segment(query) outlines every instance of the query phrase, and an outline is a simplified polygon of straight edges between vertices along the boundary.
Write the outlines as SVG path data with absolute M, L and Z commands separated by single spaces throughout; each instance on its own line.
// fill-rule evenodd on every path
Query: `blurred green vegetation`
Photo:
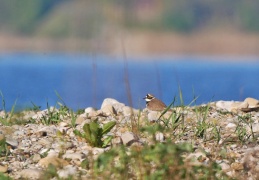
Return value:
M 155 0 L 112 0 L 108 1 L 100 0 L 93 1 L 85 0 L 72 1 L 64 0 L 25 0 L 21 1 L 11 0 L 0 0 L 0 31 L 5 32 L 26 35 L 48 36 L 55 37 L 78 37 L 87 38 L 99 34 L 103 29 L 111 27 L 133 29 L 157 30 L 181 32 L 191 32 L 206 28 L 224 28 L 226 25 L 241 31 L 250 32 L 259 32 L 259 3 L 255 0 L 249 0 L 245 1 L 239 0 L 219 0 L 215 1 L 199 0 L 163 0 L 159 1 Z

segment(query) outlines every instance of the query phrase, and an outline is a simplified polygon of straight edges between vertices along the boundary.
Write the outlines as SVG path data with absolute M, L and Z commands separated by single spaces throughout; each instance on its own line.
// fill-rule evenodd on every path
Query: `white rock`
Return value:
M 132 108 L 128 106 L 124 106 L 122 109 L 123 115 L 126 116 L 130 116 L 134 114 L 134 112 L 133 108 Z
M 0 117 L 4 117 L 5 116 L 5 112 L 4 111 L 0 111 Z
M 241 102 L 233 101 L 219 101 L 217 102 L 216 103 L 216 107 L 221 108 L 219 109 L 224 109 L 228 111 L 232 111 L 238 109 L 238 108 L 241 104 Z
M 259 124 L 254 124 L 256 123 L 252 124 L 252 128 L 254 133 L 258 133 L 259 131 Z M 249 131 L 250 133 L 251 130 L 250 125 L 249 127 L 248 124 L 246 128 L 248 132 Z
M 245 99 L 244 102 L 248 103 L 249 106 L 247 107 L 251 108 L 258 107 L 259 105 L 259 101 L 256 99 L 249 97 Z
M 40 154 L 34 154 L 32 158 L 32 161 L 36 163 L 41 159 L 41 158 Z
M 77 160 L 81 160 L 86 156 L 84 154 L 80 153 L 68 153 L 66 152 L 62 157 L 65 159 Z
M 236 128 L 236 124 L 232 123 L 228 123 L 226 127 L 226 129 L 231 129 Z
M 120 112 L 122 112 L 122 108 L 126 105 L 122 103 L 121 103 L 114 99 L 110 98 L 106 98 L 106 100 L 105 98 L 101 106 L 101 109 L 107 105 L 108 105 L 108 104 L 113 106 L 117 113 Z
M 116 137 L 112 139 L 111 144 L 114 146 L 121 145 L 122 143 L 122 141 L 120 137 Z
M 82 124 L 85 120 L 85 118 L 81 116 L 78 116 L 76 119 L 76 124 Z
M 222 170 L 226 172 L 227 171 L 230 169 L 230 165 L 224 162 L 223 162 L 219 164 L 221 166 Z
M 85 109 L 85 114 L 89 114 L 89 113 L 97 111 L 92 107 L 89 107 Z
M 133 143 L 138 141 L 139 139 L 134 133 L 130 132 L 126 132 L 122 134 L 121 137 L 122 141 L 124 145 L 131 145 Z
M 60 178 L 64 178 L 64 179 L 69 177 L 71 174 L 72 176 L 76 174 L 76 169 L 77 171 L 76 167 L 73 167 L 72 165 L 68 165 L 66 166 L 62 169 L 57 172 Z
M 116 112 L 113 106 L 109 104 L 106 105 L 101 108 L 101 111 L 108 116 L 112 115 L 116 115 Z
M 104 148 L 99 148 L 95 147 L 94 149 L 93 147 L 93 154 L 95 155 L 103 153 L 105 150 Z
M 119 103 L 121 103 L 116 100 L 111 98 L 107 98 L 105 99 L 104 100 L 101 106 L 101 109 L 107 105 L 111 105 Z
M 156 141 L 163 142 L 164 142 L 165 138 L 163 134 L 164 133 L 159 132 L 155 134 L 155 137 Z
M 17 147 L 19 143 L 18 142 L 16 139 L 8 138 L 6 138 L 6 143 L 13 147 Z
M 25 169 L 20 172 L 20 176 L 25 179 L 40 179 L 40 177 L 41 177 L 43 173 L 42 170 L 36 169 Z
M 151 111 L 149 112 L 148 113 L 148 120 L 151 121 L 157 121 L 161 115 L 161 112 Z

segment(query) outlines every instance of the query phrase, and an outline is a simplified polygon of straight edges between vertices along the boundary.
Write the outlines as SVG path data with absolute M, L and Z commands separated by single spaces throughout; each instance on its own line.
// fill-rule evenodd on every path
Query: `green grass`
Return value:
M 87 171 L 87 176 L 91 179 L 170 179 L 174 176 L 174 179 L 231 179 L 221 171 L 221 167 L 215 161 L 223 158 L 235 163 L 235 159 L 228 157 L 229 145 L 236 144 L 240 146 L 251 143 L 256 143 L 256 139 L 258 135 L 253 132 L 252 124 L 254 123 L 251 113 L 239 114 L 221 112 L 213 108 L 211 104 L 196 106 L 190 106 L 196 101 L 197 97 L 185 107 L 182 92 L 180 92 L 179 97 L 175 97 L 170 104 L 161 115 L 158 122 L 154 123 L 147 120 L 141 120 L 142 113 L 140 110 L 138 115 L 132 115 L 134 123 L 122 124 L 118 121 L 116 127 L 120 125 L 129 130 L 134 130 L 140 138 L 147 139 L 148 142 L 144 142 L 142 147 L 137 145 L 128 147 L 121 145 L 110 147 L 109 150 L 94 158 L 90 155 L 83 159 L 80 166 Z M 97 120 L 84 125 L 83 129 L 78 129 L 76 123 L 76 117 L 85 111 L 82 110 L 75 112 L 67 106 L 58 94 L 59 100 L 54 107 L 50 107 L 47 102 L 47 112 L 39 121 L 33 123 L 41 123 L 45 125 L 55 125 L 65 120 L 70 121 L 70 125 L 76 135 L 80 137 L 92 147 L 109 147 L 110 137 L 105 135 L 116 125 L 112 122 L 103 125 Z M 228 137 L 222 136 L 225 127 L 220 126 L 216 121 L 221 121 L 229 116 L 236 117 L 236 128 L 232 134 Z M 1 119 L 4 123 L 3 125 L 10 125 L 17 122 L 12 120 L 18 113 L 14 113 L 15 103 L 10 113 L 8 113 L 4 110 L 8 115 Z M 45 171 L 43 178 L 55 178 L 59 179 L 56 167 L 49 166 Z M 0 144 L 0 158 L 6 158 L 9 153 L 6 142 L 3 140 Z M 191 153 L 195 153 L 198 149 L 199 152 L 204 152 L 207 162 L 203 163 L 202 157 L 186 159 Z M 162 133 L 165 137 L 165 141 L 161 142 L 155 137 L 158 132 Z M 219 119 L 211 119 L 210 114 L 213 110 L 218 113 Z M 212 143 L 211 151 L 207 153 L 204 147 L 205 143 Z M 2 93 L 2 104 L 5 110 L 5 103 Z M 35 111 L 39 111 L 38 106 L 34 105 Z M 198 147 L 194 147 L 196 142 L 200 142 Z M 84 171 L 80 171 L 81 175 L 86 175 Z M 237 172 L 242 178 L 243 172 Z M 180 105 L 176 107 L 177 101 Z M 169 116 L 164 116 L 169 112 Z M 73 179 L 72 176 L 67 179 Z M 189 112 L 192 116 L 188 116 Z

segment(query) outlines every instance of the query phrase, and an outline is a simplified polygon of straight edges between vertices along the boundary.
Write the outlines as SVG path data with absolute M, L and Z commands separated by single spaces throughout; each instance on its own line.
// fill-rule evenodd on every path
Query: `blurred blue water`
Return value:
M 80 54 L 42 54 L 22 53 L 0 54 L 0 91 L 3 93 L 7 108 L 9 111 L 17 98 L 17 109 L 32 107 L 31 102 L 42 107 L 42 109 L 46 108 L 47 102 L 51 105 L 55 105 L 58 100 L 55 90 L 60 95 L 68 107 L 75 109 L 84 108 L 91 106 L 99 108 L 104 98 L 111 97 L 130 106 L 125 80 L 125 62 L 120 58 L 104 56 L 92 56 Z M 151 93 L 162 99 L 166 104 L 170 104 L 174 97 L 179 95 L 178 87 L 181 87 L 183 94 L 185 104 L 188 105 L 194 98 L 194 96 L 199 96 L 195 104 L 206 103 L 210 101 L 223 100 L 242 100 L 247 97 L 259 98 L 259 85 L 258 81 L 259 75 L 259 59 L 246 57 L 241 58 L 229 57 L 186 57 L 176 56 L 172 57 L 135 58 L 127 60 L 127 70 L 129 82 L 131 99 L 135 108 L 142 108 L 146 105 L 142 98 L 148 93 Z M 0 109 L 4 108 L 0 103 Z

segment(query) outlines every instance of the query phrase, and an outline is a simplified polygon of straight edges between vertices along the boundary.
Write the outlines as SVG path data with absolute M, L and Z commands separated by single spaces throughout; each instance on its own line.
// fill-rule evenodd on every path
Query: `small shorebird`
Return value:
M 156 98 L 152 94 L 148 94 L 142 99 L 145 99 L 146 103 L 146 106 L 148 110 L 153 111 L 163 111 L 167 106 L 160 100 Z

